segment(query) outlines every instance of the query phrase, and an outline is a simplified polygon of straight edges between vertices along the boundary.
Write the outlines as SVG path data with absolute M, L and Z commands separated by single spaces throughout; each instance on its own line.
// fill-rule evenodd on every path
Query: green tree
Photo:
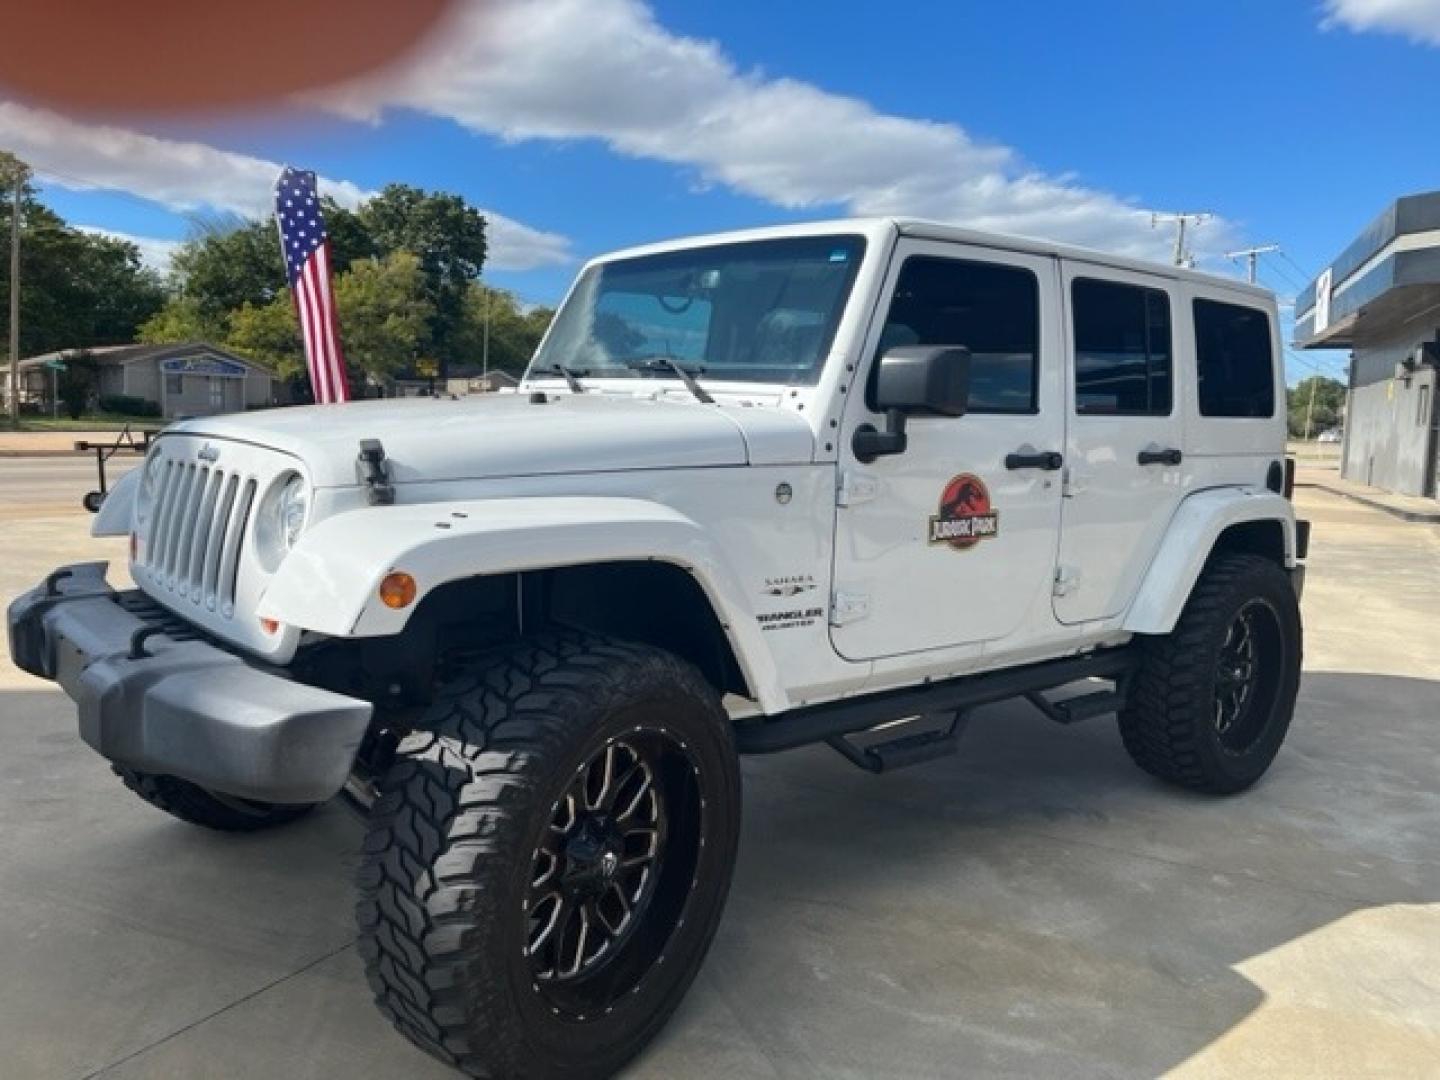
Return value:
M 26 183 L 21 192 L 21 291 L 20 348 L 23 355 L 101 344 L 123 343 L 132 340 L 138 326 L 161 308 L 165 299 L 160 279 L 142 265 L 135 245 L 74 228 L 38 200 L 34 187 Z M 0 341 L 9 336 L 9 259 L 0 257 Z M 12 202 L 0 199 L 0 236 L 9 237 Z M 9 167 L 0 161 L 0 171 Z
M 197 232 L 174 256 L 171 269 L 181 296 L 189 300 L 206 320 L 221 319 L 247 302 L 258 305 L 269 304 L 286 284 L 286 278 L 277 231 L 273 220 L 248 221 L 231 217 L 197 223 Z
M 1346 395 L 1346 386 L 1333 378 L 1317 375 L 1313 375 L 1301 381 L 1288 391 L 1288 420 L 1290 435 L 1298 437 L 1306 437 L 1307 416 L 1310 422 L 1308 435 L 1312 436 L 1341 423 Z
M 77 420 L 84 414 L 92 397 L 98 389 L 99 375 L 99 363 L 88 350 L 81 349 L 62 355 L 64 370 L 57 372 L 56 377 L 58 396 L 67 416 Z
M 382 253 L 358 214 L 341 206 L 328 196 L 321 196 L 320 203 L 325 216 L 326 230 L 330 240 L 333 270 L 338 274 L 347 270 L 354 262 L 375 257 Z
M 429 192 L 408 185 L 390 184 L 360 208 L 357 217 L 381 255 L 405 250 L 417 256 L 426 284 L 426 295 L 433 307 L 425 350 L 439 359 L 443 376 L 450 362 L 464 358 L 460 330 L 465 318 L 470 285 L 479 277 L 486 253 L 486 223 L 479 211 L 460 196 L 441 192 Z
M 518 375 L 525 369 L 554 314 L 553 309 L 537 306 L 526 309 L 511 292 L 475 283 L 467 291 L 462 321 L 454 340 L 456 361 L 470 368 L 478 368 L 484 355 L 484 332 L 487 303 L 489 308 L 489 367 Z
M 304 372 L 304 358 L 298 320 L 292 296 L 288 288 L 283 288 L 272 300 L 263 304 L 245 303 L 229 316 L 229 332 L 224 340 L 227 348 L 272 370 L 281 378 L 294 379 Z
M 417 256 L 401 250 L 383 258 L 354 261 L 349 271 L 336 277 L 335 294 L 343 350 L 350 367 L 380 379 L 411 363 L 427 341 L 429 322 L 434 313 Z
M 149 344 L 165 344 L 198 341 L 222 342 L 227 336 L 228 314 L 209 315 L 204 312 L 199 301 L 192 296 L 178 295 L 170 298 L 162 308 L 139 326 L 134 339 Z
M 85 283 L 90 324 L 88 336 L 95 343 L 127 343 L 133 339 L 138 327 L 160 310 L 166 301 L 166 292 L 158 274 L 141 263 L 138 249 L 132 243 L 100 235 L 87 236 L 71 272 Z

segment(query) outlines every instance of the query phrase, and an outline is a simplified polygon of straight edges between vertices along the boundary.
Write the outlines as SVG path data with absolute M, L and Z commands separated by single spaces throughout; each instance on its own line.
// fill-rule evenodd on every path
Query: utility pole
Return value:
M 489 372 L 489 365 L 488 358 L 490 337 L 491 293 L 490 288 L 482 283 L 484 291 L 482 363 L 484 385 L 488 391 L 490 386 L 488 378 Z
M 13 192 L 11 214 L 10 247 L 9 348 L 10 357 L 8 406 L 11 423 L 19 422 L 19 367 L 20 287 L 20 222 L 22 195 L 29 169 L 19 159 L 0 152 L 0 166 L 8 165 Z
M 1269 244 L 1231 252 L 1225 253 L 1225 258 L 1236 261 L 1243 256 L 1247 261 L 1247 275 L 1249 283 L 1253 284 L 1257 283 L 1258 257 L 1263 254 L 1278 252 L 1281 247 L 1277 244 Z
M 1187 228 L 1193 225 L 1197 227 L 1212 218 L 1213 214 L 1206 212 L 1179 212 L 1167 213 L 1155 212 L 1151 214 L 1153 229 L 1162 224 L 1173 223 L 1177 226 L 1173 256 L 1174 265 L 1180 267 L 1193 267 L 1195 261 L 1186 244 Z
M 1307 407 L 1304 435 L 1305 442 L 1311 438 L 1312 422 L 1316 393 L 1320 376 L 1316 373 L 1311 375 L 1310 380 L 1312 385 Z

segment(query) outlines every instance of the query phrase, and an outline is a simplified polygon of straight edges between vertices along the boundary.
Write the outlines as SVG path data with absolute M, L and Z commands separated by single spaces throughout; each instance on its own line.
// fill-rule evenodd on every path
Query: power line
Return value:
M 1288 288 L 1295 290 L 1297 294 L 1306 288 L 1307 283 L 1303 281 L 1297 281 L 1293 276 L 1284 266 L 1272 261 L 1267 267 L 1268 272 L 1273 273 L 1283 280 Z
M 1311 273 L 1303 268 L 1290 257 L 1287 253 L 1282 250 L 1279 255 L 1294 268 L 1301 276 L 1305 283 L 1305 287 L 1315 280 L 1318 275 Z

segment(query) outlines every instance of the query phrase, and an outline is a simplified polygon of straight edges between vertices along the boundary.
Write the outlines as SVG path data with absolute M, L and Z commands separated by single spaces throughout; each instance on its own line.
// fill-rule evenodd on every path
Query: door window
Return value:
M 1030 270 L 1013 266 L 913 255 L 903 265 L 880 340 L 879 354 L 895 347 L 911 345 L 964 346 L 971 352 L 969 413 L 1034 414 L 1037 410 L 1037 386 L 1039 319 L 1038 280 Z M 873 387 L 878 365 L 873 365 L 867 399 L 874 406 Z
M 1270 324 L 1266 313 L 1258 309 L 1197 298 L 1193 303 L 1196 338 L 1200 414 L 1209 417 L 1273 417 L 1275 408 L 1274 377 Z
M 1169 297 L 1162 290 L 1080 277 L 1073 282 L 1072 291 L 1075 349 L 1075 384 L 1076 412 L 1091 415 L 1169 416 L 1172 406 L 1172 357 Z

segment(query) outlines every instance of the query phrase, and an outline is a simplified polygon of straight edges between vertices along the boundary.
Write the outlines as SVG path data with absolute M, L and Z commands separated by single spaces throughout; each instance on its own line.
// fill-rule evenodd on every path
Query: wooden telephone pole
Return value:
M 1173 223 L 1176 227 L 1175 243 L 1173 253 L 1173 264 L 1179 267 L 1193 267 L 1195 262 L 1186 242 L 1188 228 L 1198 226 L 1211 219 L 1213 215 L 1207 212 L 1177 212 L 1169 213 L 1155 212 L 1151 214 L 1152 229 L 1164 224 Z
M 0 169 L 8 173 L 13 192 L 11 212 L 10 247 L 9 346 L 10 358 L 8 396 L 9 415 L 12 423 L 19 420 L 19 367 L 20 285 L 20 219 L 23 190 L 29 174 L 28 168 L 17 157 L 0 151 Z
M 1257 283 L 1258 259 L 1260 255 L 1277 252 L 1281 249 L 1278 244 L 1269 244 L 1225 253 L 1225 258 L 1236 261 L 1243 257 L 1247 264 L 1247 276 L 1249 283 L 1253 284 Z

